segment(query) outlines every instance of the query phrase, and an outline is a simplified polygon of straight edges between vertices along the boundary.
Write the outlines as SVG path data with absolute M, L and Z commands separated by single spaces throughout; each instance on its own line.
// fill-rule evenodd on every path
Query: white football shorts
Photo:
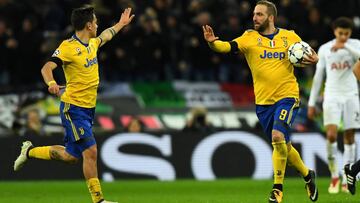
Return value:
M 350 96 L 325 97 L 323 104 L 323 113 L 324 125 L 333 124 L 339 126 L 342 119 L 345 130 L 350 129 L 356 129 L 360 128 L 360 110 L 359 99 L 358 95 Z

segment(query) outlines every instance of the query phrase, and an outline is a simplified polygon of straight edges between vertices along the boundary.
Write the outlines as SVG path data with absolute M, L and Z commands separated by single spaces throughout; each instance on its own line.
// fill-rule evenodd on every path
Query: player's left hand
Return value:
M 311 50 L 312 54 L 310 55 L 306 55 L 306 58 L 305 56 L 302 62 L 302 64 L 307 65 L 316 64 L 318 62 L 319 58 L 316 52 L 311 48 Z
M 205 26 L 202 26 L 204 37 L 205 40 L 210 43 L 214 42 L 214 41 L 219 39 L 219 38 L 215 36 L 213 29 L 212 30 L 211 26 L 207 25 L 203 25 Z
M 131 22 L 135 15 L 134 14 L 130 15 L 131 14 L 131 10 L 133 9 L 129 8 L 126 8 L 122 14 L 121 13 L 121 17 L 118 23 L 119 23 L 124 26 L 128 25 Z

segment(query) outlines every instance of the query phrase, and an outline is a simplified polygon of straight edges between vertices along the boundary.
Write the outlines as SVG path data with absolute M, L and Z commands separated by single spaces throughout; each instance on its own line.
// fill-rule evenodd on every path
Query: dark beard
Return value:
M 257 29 L 255 28 L 256 31 L 260 32 L 260 33 L 265 31 L 269 26 L 269 21 L 267 18 Z

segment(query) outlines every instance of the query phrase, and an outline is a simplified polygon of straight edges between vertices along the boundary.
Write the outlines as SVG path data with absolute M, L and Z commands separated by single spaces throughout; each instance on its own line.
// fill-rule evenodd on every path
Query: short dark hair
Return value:
M 332 26 L 335 31 L 336 28 L 340 28 L 351 29 L 351 31 L 354 27 L 354 24 L 352 20 L 353 19 L 351 19 L 347 17 L 340 17 L 338 18 L 334 21 Z
M 277 15 L 277 10 L 276 5 L 272 2 L 265 0 L 261 0 L 257 2 L 256 5 L 265 5 L 267 8 L 268 14 L 273 15 L 276 19 Z
M 77 31 L 81 30 L 85 28 L 86 23 L 91 22 L 93 21 L 94 17 L 94 7 L 93 7 L 90 5 L 85 5 L 85 6 L 78 8 L 77 8 L 72 11 L 71 18 L 71 23 L 74 29 Z

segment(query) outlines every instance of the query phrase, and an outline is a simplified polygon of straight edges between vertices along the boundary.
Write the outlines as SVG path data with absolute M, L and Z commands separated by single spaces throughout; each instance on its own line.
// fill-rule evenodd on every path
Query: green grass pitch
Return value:
M 139 180 L 123 181 L 121 180 L 109 183 L 102 182 L 103 191 L 107 199 L 121 203 L 259 203 L 263 203 L 267 202 L 268 195 L 272 185 L 272 180 L 266 180 L 262 181 L 247 179 L 223 179 L 225 180 L 209 181 L 181 180 L 170 182 L 163 182 L 151 180 Z M 92 203 L 84 181 L 24 181 L 14 182 L 0 181 L 0 202 L 5 203 Z M 294 203 L 311 202 L 307 197 L 303 181 L 299 178 L 286 178 L 284 188 L 284 203 Z M 329 178 L 319 178 L 317 181 L 319 188 L 319 198 L 318 202 L 328 203 L 355 202 L 359 202 L 360 198 L 359 194 L 353 195 L 341 193 L 334 195 L 327 194 L 327 189 L 329 182 Z

